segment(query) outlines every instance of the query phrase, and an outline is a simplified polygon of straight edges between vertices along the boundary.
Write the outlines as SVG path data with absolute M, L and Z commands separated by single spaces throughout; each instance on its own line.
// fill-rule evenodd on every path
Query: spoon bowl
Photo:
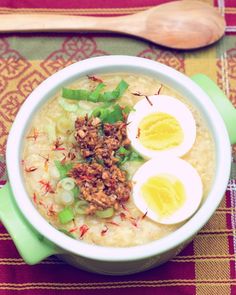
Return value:
M 193 49 L 203 47 L 211 44 L 219 40 L 224 34 L 226 25 L 224 18 L 217 9 L 205 3 L 198 1 L 185 0 L 166 3 L 138 13 L 130 15 L 115 17 L 98 17 L 76 16 L 49 14 L 15 14 L 1 15 L 0 29 L 0 33 L 11 32 L 53 32 L 94 31 L 105 32 L 122 33 L 142 38 L 157 44 L 172 48 L 183 49 Z

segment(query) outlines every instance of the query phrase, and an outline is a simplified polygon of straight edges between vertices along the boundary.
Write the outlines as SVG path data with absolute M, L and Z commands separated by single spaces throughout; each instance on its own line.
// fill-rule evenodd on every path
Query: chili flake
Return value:
M 103 83 L 103 80 L 97 77 L 98 76 L 91 75 L 87 75 L 88 79 L 93 81 Z
M 78 227 L 76 226 L 72 228 L 68 231 L 71 233 L 72 233 L 78 230 Z
M 110 224 L 116 226 L 121 226 L 119 224 L 113 221 L 108 221 L 107 224 Z
M 89 229 L 89 228 L 86 224 L 82 224 L 84 225 L 80 226 L 79 230 L 80 232 L 80 237 L 82 240 L 83 237 Z
M 44 166 L 45 171 L 48 171 L 49 155 L 47 157 L 40 155 L 38 156 L 43 157 L 41 158 L 45 159 Z
M 150 105 L 153 106 L 153 104 L 150 100 L 148 96 L 145 96 L 145 97 Z
M 33 200 L 36 205 L 37 203 L 37 198 L 36 193 L 33 193 Z
M 52 186 L 49 181 L 43 179 L 38 182 L 42 185 L 42 189 L 46 190 L 45 191 L 45 193 L 43 194 L 50 193 L 54 193 L 54 191 L 52 187 Z
M 38 130 L 35 128 L 34 127 L 33 135 L 30 135 L 25 138 L 30 139 L 34 139 L 35 142 L 37 138 L 38 138 L 39 134 Z
M 65 150 L 65 148 L 60 146 L 64 145 L 62 144 L 64 143 L 60 142 L 60 138 L 57 138 L 55 142 L 54 141 L 54 145 L 52 149 L 54 151 L 60 151 Z
M 155 92 L 155 95 L 159 95 L 162 88 L 162 86 L 161 84 L 158 90 L 156 94 Z
M 148 211 L 147 211 L 142 215 L 141 219 L 144 219 L 147 215 Z
M 141 137 L 140 136 L 140 130 L 141 132 L 140 128 L 138 128 L 138 131 L 136 137 L 137 138 Z
M 107 232 L 109 228 L 108 229 L 107 225 L 105 225 L 103 230 L 101 232 L 101 236 L 104 236 Z
M 56 212 L 54 208 L 53 204 L 51 204 L 48 208 L 47 215 L 49 216 L 53 216 L 57 213 Z
M 123 212 L 121 212 L 120 215 L 121 220 L 124 221 L 126 218 L 126 214 Z

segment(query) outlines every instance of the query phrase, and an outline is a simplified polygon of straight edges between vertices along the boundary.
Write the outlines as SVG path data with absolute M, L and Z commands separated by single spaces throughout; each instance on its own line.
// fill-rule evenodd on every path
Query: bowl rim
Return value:
M 8 137 L 6 153 L 6 159 L 8 175 L 14 198 L 20 210 L 26 219 L 40 234 L 63 250 L 81 256 L 96 260 L 105 261 L 125 261 L 138 260 L 162 254 L 174 248 L 178 247 L 191 240 L 194 235 L 202 228 L 213 214 L 221 201 L 225 192 L 230 173 L 231 159 L 231 152 L 229 140 L 225 125 L 215 106 L 204 91 L 188 77 L 172 68 L 158 62 L 139 57 L 117 55 L 113 56 L 103 56 L 91 58 L 77 62 L 59 71 L 48 78 L 39 85 L 28 97 L 20 109 L 15 119 Z M 198 103 L 206 108 L 210 121 L 214 122 L 213 136 L 217 136 L 216 144 L 217 166 L 222 169 L 217 169 L 214 182 L 210 193 L 203 204 L 192 218 L 174 232 L 161 239 L 142 245 L 127 247 L 108 247 L 95 245 L 72 239 L 59 231 L 49 224 L 39 213 L 32 203 L 24 187 L 22 179 L 20 161 L 22 140 L 29 122 L 37 109 L 45 98 L 49 96 L 55 89 L 80 75 L 84 76 L 87 72 L 91 72 L 95 73 L 102 69 L 116 69 L 121 68 L 133 69 L 136 68 L 140 70 L 142 74 L 148 71 L 152 71 L 156 73 L 162 73 L 185 87 L 198 98 Z

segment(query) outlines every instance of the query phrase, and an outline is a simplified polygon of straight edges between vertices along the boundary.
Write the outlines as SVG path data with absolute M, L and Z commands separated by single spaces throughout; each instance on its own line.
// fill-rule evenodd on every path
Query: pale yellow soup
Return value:
M 61 91 L 52 98 L 35 114 L 25 138 L 22 160 L 22 167 L 26 189 L 35 206 L 42 216 L 54 227 L 84 242 L 106 246 L 125 247 L 143 244 L 162 238 L 180 227 L 183 223 L 172 225 L 163 225 L 153 221 L 147 217 L 143 218 L 143 214 L 135 205 L 131 197 L 123 208 L 119 209 L 112 218 L 102 219 L 92 215 L 76 215 L 74 219 L 66 224 L 61 224 L 57 215 L 65 206 L 57 200 L 57 193 L 49 191 L 45 193 L 45 185 L 41 184 L 49 182 L 54 191 L 60 179 L 55 164 L 55 160 L 62 160 L 65 156 L 65 149 L 70 150 L 76 142 L 74 136 L 74 123 L 78 116 L 83 116 L 87 113 L 91 115 L 91 110 L 97 107 L 97 103 L 67 100 L 70 104 L 79 105 L 79 109 L 72 111 L 67 111 L 60 105 Z M 160 93 L 176 97 L 186 104 L 192 112 L 196 122 L 197 134 L 194 146 L 183 158 L 189 162 L 198 172 L 202 180 L 204 199 L 207 195 L 211 187 L 214 175 L 215 159 L 214 143 L 210 132 L 199 111 L 177 92 L 170 88 L 163 85 Z M 132 94 L 137 91 L 146 95 L 152 95 L 156 93 L 161 85 L 159 81 L 151 77 L 132 73 L 113 73 L 98 75 L 106 85 L 105 91 L 113 90 L 122 79 L 130 85 L 118 103 L 131 106 L 143 97 L 136 96 Z M 69 87 L 75 89 L 93 89 L 98 84 L 84 76 Z M 145 161 L 125 162 L 122 168 L 128 172 L 130 178 Z M 63 149 L 53 150 L 55 140 L 60 137 Z M 70 162 L 75 163 L 81 159 L 80 155 L 76 153 L 76 158 Z M 132 218 L 122 218 L 122 212 Z M 60 118 L 67 118 L 66 123 Z

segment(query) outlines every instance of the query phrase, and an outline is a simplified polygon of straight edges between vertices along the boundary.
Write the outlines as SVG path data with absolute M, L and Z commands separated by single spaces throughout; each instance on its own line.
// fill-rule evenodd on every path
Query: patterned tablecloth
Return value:
M 225 197 L 213 217 L 195 238 L 193 242 L 175 258 L 161 267 L 139 274 L 121 277 L 110 277 L 92 274 L 76 269 L 60 261 L 56 257 L 51 257 L 37 265 L 31 266 L 26 265 L 18 253 L 10 237 L 1 224 L 0 226 L 0 294 L 93 294 L 106 294 L 115 295 L 122 293 L 133 292 L 137 295 L 142 294 L 161 294 L 165 295 L 186 294 L 209 295 L 218 294 L 236 294 L 235 258 L 236 248 L 236 239 L 235 235 L 236 223 L 235 207 L 236 199 L 236 164 L 233 164 L 232 174 Z M 227 35 L 217 44 L 204 49 L 192 51 L 178 51 L 165 49 L 142 40 L 121 35 L 103 34 L 18 34 L 0 35 L 0 181 L 2 185 L 6 180 L 4 152 L 8 133 L 15 116 L 20 106 L 32 90 L 51 74 L 74 62 L 94 56 L 116 54 L 124 54 L 144 57 L 164 63 L 190 76 L 196 73 L 203 73 L 214 79 L 236 106 L 236 34 L 236 0 L 204 0 L 215 5 L 225 14 L 227 21 Z M 126 0 L 113 1 L 103 0 L 89 1 L 61 0 L 55 1 L 45 0 L 35 1 L 31 0 L 15 1 L 0 0 L 0 14 L 13 12 L 22 13 L 29 11 L 46 13 L 51 12 L 56 13 L 100 15 L 116 15 L 134 13 L 168 0 Z

